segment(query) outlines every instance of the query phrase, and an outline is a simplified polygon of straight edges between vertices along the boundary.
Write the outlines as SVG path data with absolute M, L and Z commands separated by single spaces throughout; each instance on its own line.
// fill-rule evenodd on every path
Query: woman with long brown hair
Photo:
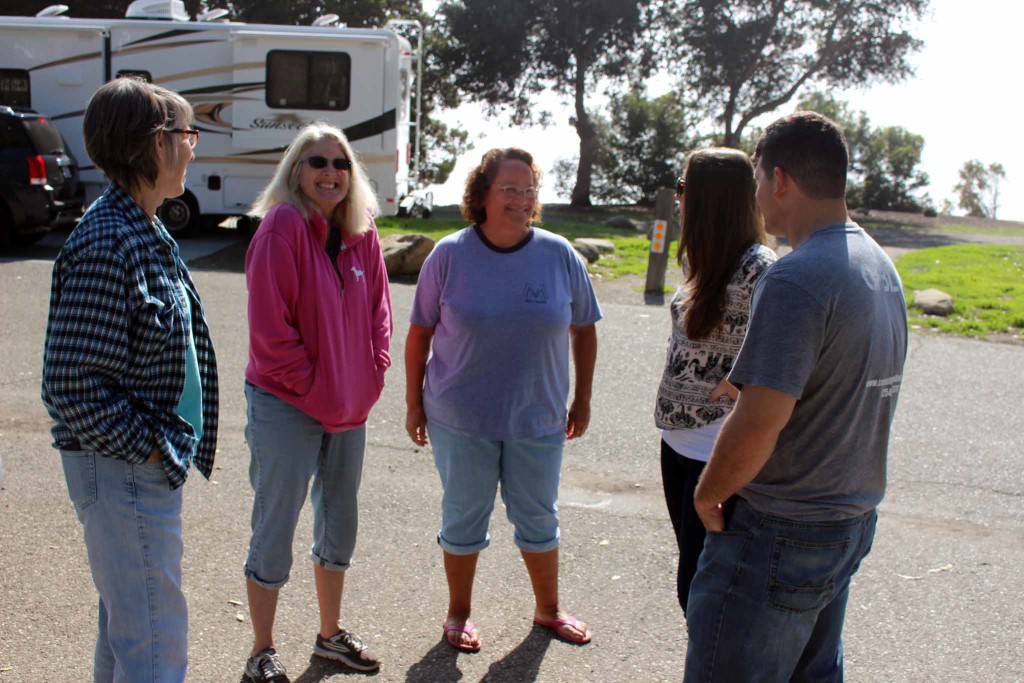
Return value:
M 710 395 L 728 374 L 745 336 L 752 292 L 757 279 L 777 258 L 767 245 L 762 219 L 755 201 L 754 170 L 748 155 L 738 150 L 710 147 L 692 153 L 677 187 L 681 219 L 681 231 L 677 259 L 685 276 L 670 305 L 672 328 L 665 369 L 656 400 L 655 423 L 662 430 L 661 461 L 665 496 L 680 552 L 677 580 L 678 599 L 685 614 L 690 585 L 704 541 L 705 529 L 694 508 L 693 493 L 732 402 L 727 395 L 713 401 Z

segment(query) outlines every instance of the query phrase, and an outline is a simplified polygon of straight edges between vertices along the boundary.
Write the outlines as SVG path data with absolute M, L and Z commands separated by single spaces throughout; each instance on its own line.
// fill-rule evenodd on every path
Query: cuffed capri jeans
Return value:
M 365 425 L 343 432 L 326 432 L 320 422 L 269 392 L 246 382 L 247 416 L 245 435 L 251 455 L 249 476 L 255 494 L 251 521 L 252 535 L 244 572 L 248 579 L 265 588 L 278 589 L 288 581 L 293 561 L 292 548 L 296 526 L 312 477 L 313 539 L 309 557 L 318 565 L 332 571 L 344 571 L 349 568 L 356 541 L 358 522 L 358 501 L 366 439 Z
M 187 670 L 187 604 L 181 588 L 183 547 L 181 531 L 182 488 L 171 489 L 162 462 L 137 464 L 85 451 L 60 451 L 70 497 L 83 528 L 90 569 L 99 597 L 98 633 L 94 655 L 94 682 L 99 683 L 182 683 Z
M 427 421 L 436 464 L 443 488 L 441 529 L 437 540 L 445 552 L 457 555 L 474 554 L 487 547 L 491 541 L 488 528 L 499 484 L 508 519 L 515 526 L 514 542 L 524 552 L 545 552 L 558 547 L 560 540 L 557 500 L 565 434 L 560 432 L 542 437 L 499 441 L 468 436 Z

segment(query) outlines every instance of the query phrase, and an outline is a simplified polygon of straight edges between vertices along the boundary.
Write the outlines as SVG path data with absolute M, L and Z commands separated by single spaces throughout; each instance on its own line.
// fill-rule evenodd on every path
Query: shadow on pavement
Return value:
M 425 654 L 422 659 L 411 667 L 406 676 L 406 683 L 454 683 L 462 679 L 463 675 L 457 666 L 458 652 L 443 639 Z
M 377 675 L 380 671 L 370 672 L 363 672 L 352 669 L 339 662 L 333 662 L 310 654 L 309 665 L 297 678 L 292 679 L 292 683 L 319 683 L 337 675 L 351 675 L 363 677 L 372 677 Z
M 554 636 L 547 630 L 535 625 L 524 641 L 505 656 L 491 665 L 480 683 L 531 683 L 537 680 L 540 667 L 549 646 Z
M 971 243 L 969 240 L 947 234 L 925 232 L 919 229 L 897 226 L 888 227 L 872 226 L 865 230 L 880 246 L 885 247 L 909 249 L 917 249 Z

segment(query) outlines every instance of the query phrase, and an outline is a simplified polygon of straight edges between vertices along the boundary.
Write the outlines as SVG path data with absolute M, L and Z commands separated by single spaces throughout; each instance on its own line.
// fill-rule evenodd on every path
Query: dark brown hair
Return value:
M 94 163 L 113 181 L 129 192 L 139 189 L 141 184 L 154 185 L 159 173 L 154 137 L 171 128 L 185 128 L 192 123 L 192 109 L 186 100 L 175 92 L 136 78 L 120 77 L 100 87 L 91 98 L 84 115 L 83 132 L 86 151 Z M 177 145 L 168 145 L 168 152 L 172 159 L 177 149 Z
M 487 218 L 484 204 L 487 193 L 498 173 L 501 163 L 508 160 L 517 160 L 526 163 L 532 170 L 534 189 L 540 186 L 541 172 L 534 162 L 532 155 L 522 149 L 512 147 L 502 149 L 496 148 L 490 150 L 483 155 L 479 164 L 467 175 L 461 206 L 462 215 L 466 220 L 476 224 L 483 224 Z M 530 221 L 540 221 L 542 210 L 541 203 L 536 201 Z
M 770 175 L 775 168 L 780 168 L 791 177 L 804 194 L 813 199 L 835 199 L 845 197 L 847 172 L 849 161 L 848 146 L 840 126 L 834 121 L 820 114 L 808 111 L 799 111 L 769 125 L 757 143 L 755 151 L 755 161 Z
M 765 243 L 763 222 L 755 201 L 755 185 L 753 167 L 748 156 L 742 151 L 724 148 L 709 148 L 696 151 L 689 156 L 684 174 L 685 189 L 677 260 L 687 274 L 686 281 L 690 288 L 685 319 L 686 333 L 691 340 L 704 339 L 721 324 L 726 302 L 727 287 L 745 251 L 758 242 Z

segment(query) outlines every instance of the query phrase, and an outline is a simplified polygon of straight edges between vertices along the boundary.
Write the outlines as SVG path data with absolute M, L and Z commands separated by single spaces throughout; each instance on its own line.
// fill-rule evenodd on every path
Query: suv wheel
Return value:
M 165 200 L 156 213 L 167 230 L 175 238 L 188 236 L 197 232 L 200 223 L 200 219 L 197 204 L 190 194 L 187 192 L 181 196 Z

